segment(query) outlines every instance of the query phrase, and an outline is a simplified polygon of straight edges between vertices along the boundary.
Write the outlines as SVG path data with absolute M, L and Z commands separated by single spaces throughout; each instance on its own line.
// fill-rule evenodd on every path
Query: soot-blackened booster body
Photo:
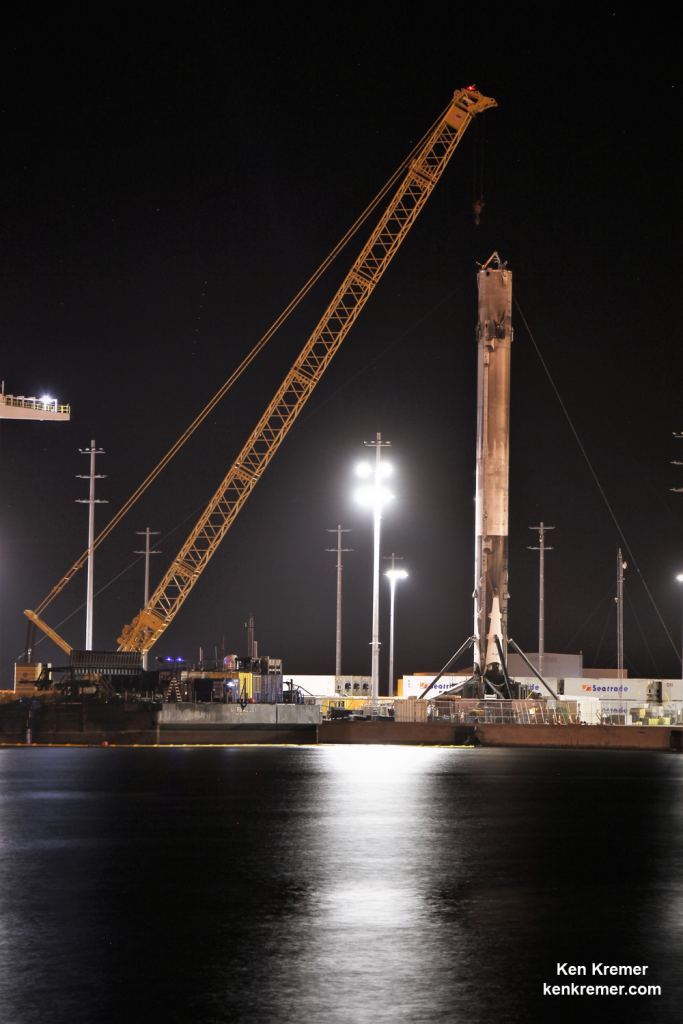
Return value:
M 509 441 L 510 397 L 510 366 L 512 335 L 512 275 L 495 252 L 478 273 L 478 357 L 476 470 L 474 609 L 475 665 L 482 672 L 500 672 L 500 658 L 495 642 L 496 634 L 500 637 L 504 653 L 507 642 L 508 575 Z

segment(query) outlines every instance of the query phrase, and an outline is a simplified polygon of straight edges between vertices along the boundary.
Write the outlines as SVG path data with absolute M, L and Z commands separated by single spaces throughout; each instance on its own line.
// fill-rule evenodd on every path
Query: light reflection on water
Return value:
M 657 1004 L 600 1004 L 600 1021 L 672 1021 L 683 964 L 683 759 L 668 755 L 349 746 L 345 747 L 220 750 L 0 750 L 0 1019 L 15 1024 L 119 1020 L 132 1016 L 149 1020 L 213 1022 L 418 1022 L 555 1020 L 577 1007 L 553 1004 L 552 1016 L 538 994 L 557 960 L 650 963 L 653 980 L 662 982 L 665 994 Z
M 445 950 L 440 949 L 439 930 L 432 927 L 433 915 L 420 879 L 421 842 L 428 833 L 430 812 L 424 793 L 430 774 L 444 765 L 444 751 L 419 748 L 355 746 L 324 749 L 320 760 L 323 774 L 318 792 L 318 826 L 322 842 L 316 853 L 316 883 L 310 896 L 296 912 L 307 938 L 308 953 L 300 958 L 288 1019 L 296 1020 L 296 1006 L 302 988 L 310 993 L 309 1011 L 315 1019 L 334 1021 L 416 1020 L 430 1011 L 429 986 L 425 986 L 425 963 L 431 971 L 441 966 Z M 289 968 L 282 962 L 270 977 L 267 992 L 273 997 Z M 401 1006 L 396 1006 L 391 995 L 398 985 L 401 991 Z M 450 939 L 458 942 L 457 929 L 452 929 Z

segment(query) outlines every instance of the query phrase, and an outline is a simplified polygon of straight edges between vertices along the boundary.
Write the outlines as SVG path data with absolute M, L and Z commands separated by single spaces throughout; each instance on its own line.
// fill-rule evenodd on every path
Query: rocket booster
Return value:
M 495 252 L 478 272 L 478 359 L 476 469 L 474 611 L 475 665 L 482 672 L 498 670 L 500 663 L 494 637 L 499 634 L 504 652 L 507 643 L 509 465 L 510 363 L 513 332 L 511 322 L 512 300 L 512 275 Z

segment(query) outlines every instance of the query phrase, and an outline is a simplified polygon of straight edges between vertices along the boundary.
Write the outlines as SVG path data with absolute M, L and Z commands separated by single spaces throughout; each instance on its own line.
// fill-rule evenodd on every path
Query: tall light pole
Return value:
M 545 532 L 556 528 L 552 526 L 548 526 L 541 522 L 536 526 L 532 526 L 528 528 L 537 531 L 539 535 L 539 546 L 528 546 L 529 550 L 539 551 L 539 633 L 538 656 L 538 670 L 541 677 L 544 671 L 545 637 L 544 606 L 545 582 L 545 552 L 554 549 L 545 544 Z
M 395 617 L 395 594 L 397 582 L 408 577 L 408 572 L 404 569 L 396 567 L 397 556 L 393 552 L 390 557 L 391 567 L 385 572 L 385 576 L 389 579 L 390 587 L 390 637 L 389 660 L 389 673 L 388 694 L 389 698 L 394 698 L 394 639 L 395 633 L 394 629 Z M 403 558 L 398 558 L 399 562 Z
M 85 499 L 75 499 L 79 503 L 89 504 L 88 535 L 87 582 L 86 605 L 86 628 L 85 649 L 91 652 L 93 641 L 93 605 L 94 583 L 94 542 L 95 504 L 102 503 L 108 503 L 103 499 L 96 499 L 95 494 L 95 480 L 106 478 L 101 474 L 95 474 L 96 455 L 104 454 L 104 450 L 96 448 L 96 442 L 92 439 L 90 448 L 79 449 L 79 453 L 90 455 L 90 471 L 88 475 L 77 475 L 77 478 L 89 480 L 89 497 Z
M 683 624 L 682 626 L 682 644 L 681 648 L 682 680 L 683 678 Z M 676 577 L 677 582 L 683 584 L 683 573 L 679 573 Z
M 326 549 L 327 552 L 335 552 L 337 555 L 337 583 L 336 606 L 336 642 L 335 675 L 340 676 L 342 672 L 342 582 L 343 571 L 342 554 L 354 550 L 349 548 L 342 548 L 342 533 L 351 532 L 349 528 L 345 529 L 339 524 L 335 529 L 328 529 L 327 532 L 333 533 L 337 533 L 337 544 L 336 548 Z
M 682 680 L 683 678 L 683 632 L 682 632 L 681 655 L 681 664 Z M 678 440 L 683 440 L 683 432 L 673 432 L 673 437 Z M 683 488 L 679 487 L 672 487 L 668 489 L 675 493 L 683 493 Z M 671 464 L 677 466 L 683 466 L 683 460 L 671 460 Z M 676 577 L 677 582 L 683 583 L 683 573 L 679 573 Z
M 151 536 L 159 534 L 159 531 L 151 531 L 148 526 L 144 531 L 136 531 L 136 535 L 141 535 L 145 537 L 145 547 L 143 551 L 137 550 L 133 553 L 140 554 L 145 556 L 144 595 L 144 603 L 143 608 L 147 606 L 149 599 L 150 561 L 150 556 L 160 554 L 160 551 L 151 549 Z M 148 651 L 143 652 L 143 670 L 147 671 L 148 667 Z
M 371 657 L 371 689 L 373 714 L 376 714 L 379 692 L 379 653 L 380 649 L 379 630 L 379 590 L 380 546 L 382 507 L 394 497 L 383 485 L 382 480 L 391 474 L 391 465 L 381 462 L 381 449 L 390 446 L 390 442 L 382 441 L 381 433 L 377 432 L 375 442 L 365 442 L 366 447 L 375 447 L 374 466 L 369 463 L 362 463 L 356 468 L 357 475 L 372 482 L 359 489 L 356 496 L 361 503 L 372 508 L 373 514 L 373 599 Z

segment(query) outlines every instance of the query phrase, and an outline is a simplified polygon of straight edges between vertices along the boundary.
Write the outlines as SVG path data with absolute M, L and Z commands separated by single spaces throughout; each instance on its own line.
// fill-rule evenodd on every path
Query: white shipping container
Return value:
M 402 676 L 402 697 L 419 697 L 429 686 L 438 673 L 433 674 L 407 675 Z M 463 682 L 469 677 L 462 675 L 449 675 L 443 676 L 429 692 L 426 699 L 434 699 L 458 684 Z
M 284 684 L 292 680 L 295 687 L 299 687 L 305 692 L 317 697 L 331 697 L 335 695 L 335 675 L 308 675 L 284 673 L 283 678 Z
M 585 694 L 598 696 L 601 700 L 616 701 L 621 700 L 647 702 L 657 702 L 657 692 L 664 698 L 667 691 L 665 686 L 666 680 L 644 679 L 628 679 L 620 680 L 607 678 L 599 679 L 564 679 L 564 695 L 578 696 Z
M 683 680 L 627 679 L 621 681 L 611 678 L 596 679 L 572 678 L 561 680 L 548 678 L 548 683 L 553 689 L 562 690 L 565 698 L 595 697 L 599 700 L 602 718 L 626 715 L 630 721 L 631 710 L 642 705 L 671 705 L 680 709 L 683 686 Z M 534 692 L 542 695 L 544 687 L 536 680 L 531 682 Z M 657 694 L 662 696 L 658 699 Z
M 629 678 L 622 680 L 607 678 L 592 679 L 583 677 L 555 678 L 547 676 L 546 680 L 550 688 L 557 694 L 559 699 L 595 698 L 599 701 L 602 715 L 624 715 L 626 710 L 641 704 L 680 704 L 683 698 L 683 679 L 642 679 Z M 402 678 L 402 694 L 403 698 L 422 695 L 436 676 L 429 674 L 407 675 Z M 428 700 L 436 698 L 465 680 L 466 675 L 443 675 L 427 695 Z M 533 676 L 514 675 L 516 682 L 529 685 L 532 695 L 551 699 L 551 693 Z M 661 693 L 661 701 L 656 697 Z
M 352 684 L 347 696 L 356 697 L 367 697 L 371 690 L 371 676 L 360 676 L 344 675 L 337 677 L 333 675 L 312 675 L 284 673 L 282 677 L 285 683 L 292 679 L 295 687 L 300 687 L 305 693 L 318 697 L 330 697 L 339 696 L 335 685 L 338 679 L 344 683 L 348 681 Z M 362 683 L 367 684 L 367 689 L 363 689 Z
M 663 680 L 663 703 L 680 702 L 683 698 L 683 680 L 679 679 L 669 680 Z

